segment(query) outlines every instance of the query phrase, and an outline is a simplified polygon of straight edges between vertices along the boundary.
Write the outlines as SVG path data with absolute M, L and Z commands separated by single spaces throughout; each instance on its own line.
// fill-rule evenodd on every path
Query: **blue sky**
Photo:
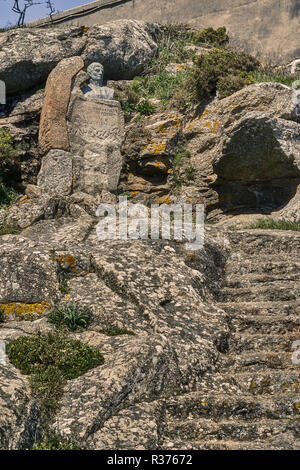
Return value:
M 14 13 L 10 10 L 15 0 L 0 0 L 0 27 L 5 27 L 10 23 L 15 24 L 18 18 L 17 14 Z M 52 0 L 57 10 L 62 11 L 84 4 L 85 4 L 90 2 L 94 0 Z M 47 9 L 42 5 L 35 5 L 28 9 L 27 12 L 26 20 L 30 21 L 47 16 Z M 23 0 L 20 0 L 20 5 L 23 5 Z

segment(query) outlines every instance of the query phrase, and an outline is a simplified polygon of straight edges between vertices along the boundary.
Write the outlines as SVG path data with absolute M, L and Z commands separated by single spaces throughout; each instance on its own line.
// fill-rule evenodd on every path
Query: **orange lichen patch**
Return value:
M 20 202 L 20 204 L 30 203 L 30 197 L 26 195 L 27 196 L 24 196 Z
M 212 130 L 211 128 L 210 132 L 213 133 L 221 126 L 221 122 L 217 121 L 213 124 Z
M 142 150 L 147 150 L 151 152 L 152 154 L 156 155 L 165 151 L 166 149 L 166 143 L 152 143 L 151 145 L 143 147 Z
M 28 303 L 23 303 L 11 302 L 13 303 L 0 304 L 0 309 L 3 310 L 6 315 L 14 315 L 18 316 L 27 315 L 36 315 L 34 314 L 40 315 L 44 313 L 47 308 L 51 305 L 47 302 L 35 303 L 30 304 Z
M 76 266 L 75 268 L 76 261 L 74 257 L 70 255 L 63 255 L 59 256 L 55 256 L 50 258 L 53 262 L 54 261 L 58 262 L 61 266 L 63 269 L 71 268 L 74 273 L 76 272 Z
M 156 200 L 157 203 L 160 204 L 171 204 L 172 201 L 171 200 L 169 196 L 161 196 L 163 197 L 158 197 Z

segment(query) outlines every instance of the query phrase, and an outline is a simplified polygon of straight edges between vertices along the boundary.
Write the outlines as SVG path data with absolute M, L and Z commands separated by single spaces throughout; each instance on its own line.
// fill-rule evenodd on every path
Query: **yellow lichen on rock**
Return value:
M 10 302 L 12 303 L 6 303 L 0 304 L 0 308 L 5 314 L 9 316 L 13 315 L 17 316 L 28 315 L 32 316 L 33 315 L 40 315 L 44 313 L 46 309 L 48 309 L 50 305 L 48 302 L 33 303 Z

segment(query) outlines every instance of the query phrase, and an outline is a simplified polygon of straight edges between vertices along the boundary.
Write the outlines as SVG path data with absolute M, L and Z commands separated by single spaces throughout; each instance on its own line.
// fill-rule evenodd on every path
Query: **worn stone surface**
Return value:
M 42 188 L 53 195 L 67 195 L 71 193 L 73 185 L 73 157 L 71 153 L 60 150 L 51 150 L 47 155 L 43 157 L 42 162 L 41 169 L 39 173 L 37 181 L 38 187 Z
M 69 143 L 66 116 L 71 94 L 72 79 L 84 66 L 83 60 L 79 57 L 72 57 L 62 60 L 52 71 L 47 80 L 45 94 L 45 98 L 41 115 L 39 134 L 39 145 L 44 154 L 52 149 L 61 149 L 67 151 L 69 150 Z
M 120 20 L 102 25 L 95 25 L 88 29 L 86 36 L 88 43 L 82 55 L 86 65 L 96 62 L 100 62 L 105 68 L 106 77 L 113 79 L 131 79 L 135 76 L 140 74 L 156 53 L 157 47 L 154 36 L 158 29 L 153 25 L 141 21 L 131 20 Z
M 0 43 L 0 79 L 6 82 L 7 90 L 9 94 L 16 93 L 33 87 L 46 81 L 47 77 L 53 68 L 63 59 L 81 54 L 85 46 L 85 39 L 82 38 L 83 27 L 68 26 L 63 28 L 31 29 L 24 28 L 10 30 L 1 34 Z
M 100 100 L 85 98 L 80 92 L 75 90 L 74 96 L 71 101 L 68 113 L 68 124 L 70 147 L 73 154 L 81 157 L 76 159 L 77 173 L 74 184 L 76 190 L 82 191 L 92 194 L 96 194 L 104 190 L 116 190 L 118 185 L 121 170 L 123 162 L 121 154 L 121 148 L 124 137 L 124 117 L 119 103 L 112 100 Z
M 30 399 L 30 393 L 26 378 L 19 373 L 14 367 L 9 364 L 4 365 L 0 364 L 0 450 L 18 450 L 28 448 L 33 445 L 35 438 L 36 430 L 40 420 L 39 411 L 36 403 Z

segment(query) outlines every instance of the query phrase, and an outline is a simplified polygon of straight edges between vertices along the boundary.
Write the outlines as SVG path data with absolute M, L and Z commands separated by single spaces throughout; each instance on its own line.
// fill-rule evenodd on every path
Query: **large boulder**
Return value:
M 52 149 L 61 149 L 67 151 L 69 150 L 69 143 L 66 116 L 71 93 L 72 79 L 84 66 L 83 60 L 79 57 L 71 57 L 60 62 L 50 74 L 47 80 L 44 103 L 41 116 L 39 135 L 39 145 L 41 149 L 45 153 Z
M 86 44 L 85 40 L 82 36 L 83 28 L 74 26 L 67 26 L 63 28 L 33 29 L 20 29 L 10 30 L 0 35 L 0 79 L 6 83 L 6 87 L 9 94 L 18 93 L 44 82 L 51 71 L 62 59 L 80 55 Z
M 100 62 L 104 65 L 106 78 L 114 79 L 130 79 L 140 74 L 155 54 L 157 50 L 157 44 L 155 40 L 156 26 L 141 21 L 133 20 L 119 20 L 114 22 L 93 26 L 86 32 L 87 45 L 82 56 L 87 66 L 93 62 Z
M 121 20 L 101 25 L 96 25 L 85 31 L 84 27 L 70 26 L 63 26 L 44 29 L 38 28 L 15 29 L 0 34 L 0 80 L 5 81 L 8 94 L 14 94 L 34 87 L 45 82 L 49 74 L 61 60 L 75 56 L 81 56 L 87 65 L 97 60 L 104 65 L 106 78 L 119 79 L 131 78 L 141 73 L 157 51 L 157 44 L 155 40 L 155 36 L 158 30 L 157 26 L 140 21 L 130 20 Z
M 235 211 L 242 212 L 249 209 L 274 210 L 287 202 L 294 196 L 299 176 L 299 149 L 300 111 L 297 90 L 278 83 L 262 83 L 249 86 L 222 100 L 214 100 L 199 117 L 188 122 L 183 131 L 187 144 L 187 148 L 192 155 L 191 162 L 196 170 L 195 184 L 200 188 L 210 216 L 218 220 L 231 214 Z

